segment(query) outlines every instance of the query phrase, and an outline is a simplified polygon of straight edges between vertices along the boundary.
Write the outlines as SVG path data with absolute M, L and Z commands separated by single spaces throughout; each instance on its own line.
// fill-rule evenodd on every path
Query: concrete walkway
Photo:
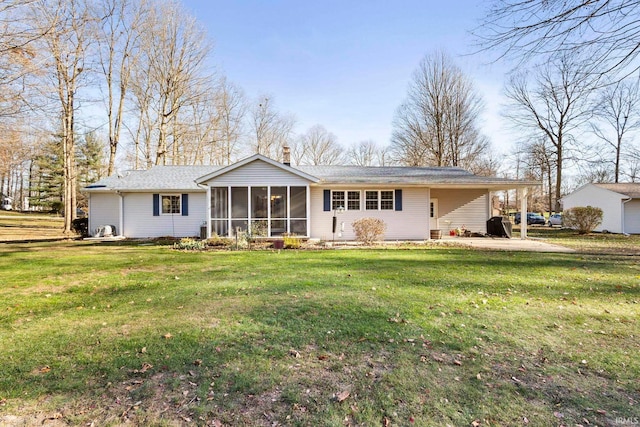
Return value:
M 517 238 L 511 238 L 511 239 L 495 237 L 444 237 L 440 240 L 444 243 L 452 243 L 467 246 L 486 249 L 510 251 L 550 252 L 561 253 L 572 253 L 576 250 L 569 248 L 544 242 L 543 240 L 529 238 L 524 240 Z

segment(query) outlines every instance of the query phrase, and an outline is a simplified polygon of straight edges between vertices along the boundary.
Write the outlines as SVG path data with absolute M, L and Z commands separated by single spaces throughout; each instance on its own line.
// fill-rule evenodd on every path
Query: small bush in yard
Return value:
M 370 244 L 383 238 L 386 229 L 386 225 L 382 219 L 368 217 L 355 220 L 352 224 L 357 240 L 366 244 Z
M 182 238 L 180 241 L 174 244 L 174 249 L 189 250 L 201 250 L 205 249 L 206 245 L 206 241 L 202 240 L 198 240 L 191 238 Z
M 603 217 L 603 213 L 602 209 L 596 207 L 588 206 L 586 207 L 575 207 L 564 211 L 563 218 L 563 222 L 564 226 L 578 230 L 578 234 L 586 234 L 594 230 L 602 221 Z
M 89 235 L 88 224 L 88 218 L 77 218 L 72 221 L 72 230 L 84 237 L 88 237 Z
M 284 246 L 285 248 L 294 249 L 299 249 L 301 246 L 301 241 L 300 237 L 292 233 L 285 233 L 283 236 Z
M 222 237 L 214 233 L 210 238 L 206 240 L 206 245 L 210 247 L 228 247 L 232 245 L 233 241 L 227 237 Z

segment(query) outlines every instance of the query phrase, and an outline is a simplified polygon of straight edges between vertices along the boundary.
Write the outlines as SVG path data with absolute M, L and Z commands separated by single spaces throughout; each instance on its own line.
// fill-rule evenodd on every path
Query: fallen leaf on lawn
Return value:
M 139 372 L 142 373 L 144 373 L 150 369 L 154 367 L 149 363 L 144 363 L 143 362 L 142 367 Z
M 50 417 L 46 419 L 51 420 L 61 419 L 63 418 L 63 414 L 59 412 L 57 413 L 55 413 Z
M 461 366 L 462 364 L 462 362 L 458 360 L 454 360 L 453 363 L 458 366 Z
M 48 366 L 44 366 L 38 370 L 40 371 L 38 372 L 43 373 L 47 373 L 51 371 L 51 368 Z
M 327 360 L 329 359 L 329 355 L 320 355 L 319 354 L 318 359 L 322 361 Z
M 165 333 L 167 334 L 163 335 L 163 338 L 168 339 L 172 338 L 174 336 L 170 333 Z
M 434 361 L 441 363 L 445 362 L 444 361 L 444 359 L 435 355 L 432 356 L 432 357 Z
M 382 426 L 385 427 L 389 427 L 391 425 L 390 420 L 386 417 L 384 417 L 382 422 Z
M 477 420 L 472 421 L 471 426 L 474 427 L 478 427 L 482 424 L 481 423 L 480 421 L 476 419 Z
M 607 412 L 605 410 L 599 409 L 595 411 L 597 412 L 597 413 L 602 415 L 606 415 Z
M 300 358 L 300 353 L 297 351 L 293 349 L 290 349 L 289 351 L 289 355 L 295 358 Z
M 197 359 L 192 363 L 196 366 L 198 366 L 202 365 L 202 361 L 203 362 L 201 359 Z
M 350 392 L 345 390 L 341 392 L 336 395 L 335 399 L 337 402 L 341 402 L 345 400 L 350 396 Z

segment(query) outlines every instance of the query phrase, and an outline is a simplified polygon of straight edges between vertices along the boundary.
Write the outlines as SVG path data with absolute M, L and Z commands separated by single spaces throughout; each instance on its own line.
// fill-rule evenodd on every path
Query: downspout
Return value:
M 627 235 L 626 231 L 625 230 L 625 204 L 631 201 L 632 199 L 633 198 L 629 197 L 625 200 L 623 198 L 622 202 L 621 219 L 621 231 L 623 235 Z
M 119 218 L 118 229 L 116 235 L 124 236 L 124 195 L 119 191 L 121 190 L 116 190 L 116 193 L 119 197 Z

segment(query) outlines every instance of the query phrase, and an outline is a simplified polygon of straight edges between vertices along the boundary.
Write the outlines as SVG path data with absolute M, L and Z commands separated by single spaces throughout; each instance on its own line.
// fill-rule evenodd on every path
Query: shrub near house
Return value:
M 586 207 L 574 207 L 567 210 L 564 213 L 563 220 L 566 227 L 577 229 L 579 234 L 586 234 L 592 231 L 602 222 L 603 216 L 603 210 L 597 207 L 588 206 Z

